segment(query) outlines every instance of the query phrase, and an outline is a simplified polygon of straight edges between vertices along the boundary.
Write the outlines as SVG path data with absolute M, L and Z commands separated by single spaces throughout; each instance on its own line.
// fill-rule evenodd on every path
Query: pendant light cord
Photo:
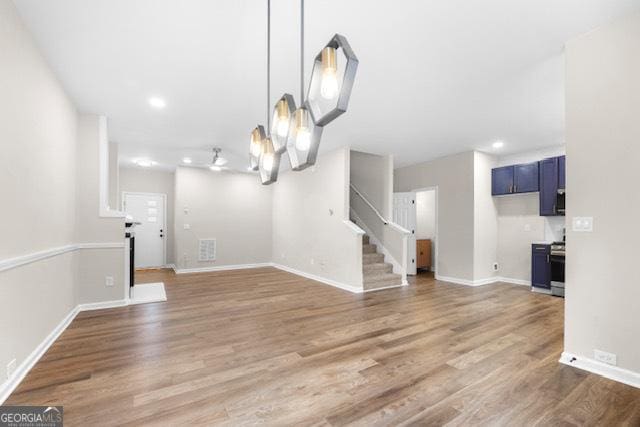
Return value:
M 267 106 L 266 110 L 267 120 L 267 134 L 269 134 L 271 128 L 270 123 L 270 116 L 269 112 L 270 108 L 270 89 L 271 59 L 270 55 L 271 41 L 271 0 L 267 0 Z
M 300 105 L 302 106 L 304 103 L 304 0 L 301 0 L 300 17 L 300 78 Z

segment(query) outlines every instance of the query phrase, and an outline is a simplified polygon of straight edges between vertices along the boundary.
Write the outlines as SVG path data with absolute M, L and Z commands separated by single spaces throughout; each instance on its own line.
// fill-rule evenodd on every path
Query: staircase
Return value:
M 394 286 L 398 286 L 402 284 L 402 279 L 401 275 L 392 273 L 393 268 L 391 264 L 384 262 L 384 255 L 377 252 L 377 248 L 375 244 L 371 244 L 368 235 L 363 235 L 363 278 L 364 290 L 367 291 Z

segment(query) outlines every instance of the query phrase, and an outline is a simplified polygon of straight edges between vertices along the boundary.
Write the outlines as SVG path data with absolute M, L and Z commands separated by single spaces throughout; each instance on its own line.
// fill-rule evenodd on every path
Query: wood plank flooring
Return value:
M 355 295 L 272 268 L 175 276 L 170 271 L 142 272 L 141 282 L 165 281 L 168 302 L 80 313 L 12 395 L 6 404 L 64 405 L 65 425 L 245 425 L 249 424 L 326 426 L 331 425 L 503 425 L 507 426 L 556 425 L 640 426 L 640 390 L 557 363 L 563 344 L 563 299 L 531 293 L 527 287 L 499 283 L 475 288 L 439 282 L 421 275 L 408 287 Z

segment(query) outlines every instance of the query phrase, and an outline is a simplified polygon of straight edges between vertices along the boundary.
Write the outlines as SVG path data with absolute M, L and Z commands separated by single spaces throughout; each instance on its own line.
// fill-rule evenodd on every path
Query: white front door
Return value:
M 416 192 L 403 192 L 401 193 L 394 193 L 393 206 L 393 222 L 410 231 L 411 233 L 407 239 L 408 248 L 407 249 L 407 274 L 413 275 L 417 275 L 416 262 L 416 237 L 415 232 L 417 223 L 416 206 Z
M 165 265 L 165 237 L 166 233 L 165 222 L 165 197 L 163 194 L 131 193 L 123 193 L 123 210 L 130 216 L 134 222 L 138 222 L 141 224 L 135 226 L 133 230 L 135 234 L 135 268 L 160 267 Z

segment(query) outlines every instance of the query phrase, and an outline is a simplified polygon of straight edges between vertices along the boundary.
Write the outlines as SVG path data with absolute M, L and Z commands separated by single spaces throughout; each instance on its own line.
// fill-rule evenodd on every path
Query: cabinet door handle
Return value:
M 547 263 L 550 263 L 550 255 L 547 255 Z
M 553 213 L 556 214 L 557 213 L 556 210 L 556 206 L 554 203 L 553 208 Z
M 513 192 L 517 192 L 517 185 L 514 185 L 514 189 Z

